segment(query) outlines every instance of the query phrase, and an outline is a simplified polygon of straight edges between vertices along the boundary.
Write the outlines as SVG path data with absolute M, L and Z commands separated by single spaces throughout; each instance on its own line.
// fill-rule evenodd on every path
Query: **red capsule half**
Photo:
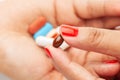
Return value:
M 41 17 L 38 18 L 29 26 L 28 31 L 30 34 L 33 34 L 37 32 L 38 30 L 44 26 L 46 22 L 46 18 L 41 16 Z

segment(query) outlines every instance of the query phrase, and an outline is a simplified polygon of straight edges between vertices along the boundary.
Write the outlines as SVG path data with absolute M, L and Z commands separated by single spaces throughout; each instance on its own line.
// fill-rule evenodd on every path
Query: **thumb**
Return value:
M 83 27 L 75 27 L 64 25 L 62 25 L 61 29 L 61 33 L 65 41 L 70 45 L 77 48 L 87 50 L 93 51 L 101 53 L 107 54 L 120 58 L 120 48 L 119 50 L 120 44 L 119 46 L 120 42 L 120 36 L 119 38 L 120 32 L 118 31 L 111 30 L 99 29 L 95 28 Z
M 80 65 L 72 61 L 67 57 L 66 53 L 59 49 L 51 47 L 49 47 L 45 48 L 45 49 L 47 53 L 53 61 L 53 63 L 58 70 L 69 80 L 103 80 L 105 79 L 98 78 L 90 73 L 84 68 Z

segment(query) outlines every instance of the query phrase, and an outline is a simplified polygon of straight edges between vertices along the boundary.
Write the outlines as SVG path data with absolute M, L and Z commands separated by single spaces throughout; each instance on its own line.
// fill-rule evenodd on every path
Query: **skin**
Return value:
M 95 0 L 47 0 L 47 2 L 44 0 L 14 0 L 6 0 L 2 2 L 0 2 L 1 9 L 0 7 L 1 14 L 0 21 L 0 45 L 0 71 L 2 72 L 11 78 L 15 80 L 62 80 L 66 80 L 65 76 L 64 76 L 54 68 L 52 64 L 51 59 L 47 57 L 43 49 L 36 46 L 36 45 L 32 37 L 27 31 L 29 26 L 37 17 L 42 16 L 46 17 L 48 21 L 52 23 L 55 26 L 63 24 L 67 24 L 79 26 L 87 26 L 113 29 L 114 27 L 119 25 L 119 18 L 120 14 L 119 5 L 120 0 L 99 0 L 99 3 Z M 113 64 L 110 65 L 110 69 L 102 68 L 103 71 L 106 70 L 106 72 L 105 72 L 96 71 L 101 67 L 96 65 L 94 66 L 89 63 L 95 64 L 98 63 L 103 65 L 105 65 L 101 63 L 105 60 L 110 60 L 115 58 L 104 55 L 101 55 L 97 53 L 88 54 L 90 56 L 85 59 L 84 60 L 84 56 L 80 59 L 81 54 L 77 54 L 80 53 L 85 53 L 86 56 L 86 51 L 83 51 L 72 48 L 71 49 L 67 51 L 70 52 L 69 57 L 79 65 L 85 63 L 83 66 L 88 70 L 86 71 L 97 76 L 101 75 L 106 77 L 106 73 L 110 70 L 112 74 L 108 74 L 107 76 L 113 76 L 117 74 L 119 69 L 119 63 Z M 91 56 L 98 56 L 98 58 L 91 58 Z M 72 52 L 72 49 L 76 52 L 76 53 Z M 98 4 L 99 5 L 94 5 L 94 4 Z M 77 56 L 75 55 L 79 55 L 79 58 L 78 56 Z M 69 15 L 68 13 L 69 10 Z

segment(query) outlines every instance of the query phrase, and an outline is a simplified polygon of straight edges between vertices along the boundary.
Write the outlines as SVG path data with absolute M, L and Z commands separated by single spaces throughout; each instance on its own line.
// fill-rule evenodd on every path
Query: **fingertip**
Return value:
M 98 72 L 96 73 L 103 77 L 107 77 L 106 76 L 108 77 L 115 76 L 118 72 L 120 68 L 119 63 L 117 62 L 113 63 L 105 63 L 98 65 L 95 67 L 94 66 L 95 72 Z
M 70 62 L 69 58 L 67 57 L 66 52 L 65 52 L 59 48 L 54 48 L 53 46 L 49 46 L 45 48 L 45 49 L 47 53 L 53 61 L 55 64 L 60 65 L 65 65 Z

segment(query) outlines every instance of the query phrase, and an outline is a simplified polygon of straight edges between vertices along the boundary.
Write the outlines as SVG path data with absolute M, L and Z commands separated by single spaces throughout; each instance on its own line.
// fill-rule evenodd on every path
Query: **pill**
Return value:
M 56 49 L 57 48 L 60 47 L 64 40 L 60 34 L 58 37 L 57 36 L 55 40 L 54 38 L 53 45 Z
M 33 36 L 35 40 L 38 36 L 46 36 L 53 28 L 53 27 L 50 23 L 46 23 L 44 27 L 43 27 L 37 32 L 36 32 Z
M 44 36 L 40 36 L 35 39 L 37 40 L 35 40 L 37 45 L 41 47 L 45 47 L 49 45 L 52 45 L 54 39 L 53 38 L 49 38 Z
M 69 48 L 70 46 L 64 41 L 60 47 L 62 50 L 65 50 Z
M 49 46 L 53 44 L 54 38 L 49 38 L 44 36 L 40 36 L 38 37 L 37 37 L 35 41 L 37 45 L 44 48 L 44 47 Z M 60 49 L 65 50 L 70 47 L 69 46 L 66 42 L 64 42 L 59 45 L 60 47 L 58 48 L 62 48 Z
M 42 17 L 40 17 L 37 19 L 29 26 L 28 31 L 30 34 L 34 34 L 35 33 L 41 28 L 45 25 L 46 21 L 46 18 L 41 16 Z

